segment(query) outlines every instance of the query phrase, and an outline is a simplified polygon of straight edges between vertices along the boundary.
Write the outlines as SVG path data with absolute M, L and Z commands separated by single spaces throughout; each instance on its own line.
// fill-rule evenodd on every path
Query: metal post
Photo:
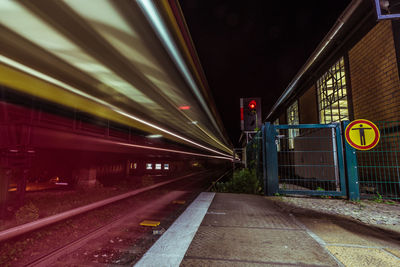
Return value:
M 275 127 L 271 123 L 267 122 L 264 127 L 265 157 L 263 158 L 264 162 L 264 167 L 266 175 L 265 178 L 266 179 L 265 184 L 266 186 L 264 190 L 265 194 L 271 196 L 278 192 L 279 187 L 278 176 L 278 167 L 277 150 L 275 140 L 276 136 L 276 132 Z
M 358 169 L 356 151 L 354 148 L 349 145 L 345 139 L 345 130 L 347 126 L 350 122 L 348 121 L 343 121 L 342 124 L 343 134 L 342 138 L 345 150 L 346 173 L 347 182 L 348 190 L 347 189 L 349 201 L 350 200 L 359 200 L 360 198 L 359 184 L 358 177 Z
M 333 153 L 334 165 L 335 179 L 336 187 L 336 191 L 340 191 L 339 173 L 338 159 L 336 141 L 336 128 L 331 128 L 332 138 L 332 143 L 333 149 L 332 147 Z

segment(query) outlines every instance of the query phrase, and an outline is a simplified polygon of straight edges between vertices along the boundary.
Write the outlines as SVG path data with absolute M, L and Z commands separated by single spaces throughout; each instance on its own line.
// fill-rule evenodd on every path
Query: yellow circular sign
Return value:
M 380 135 L 378 127 L 373 123 L 367 120 L 363 119 L 359 119 L 351 122 L 346 128 L 345 133 L 345 137 L 348 143 L 353 147 L 359 150 L 367 150 L 371 149 L 377 145 L 380 139 Z

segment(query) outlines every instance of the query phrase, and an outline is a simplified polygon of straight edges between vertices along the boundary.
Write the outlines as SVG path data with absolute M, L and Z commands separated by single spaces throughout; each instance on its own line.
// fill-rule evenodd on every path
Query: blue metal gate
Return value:
M 273 125 L 267 122 L 262 129 L 264 142 L 263 153 L 263 173 L 265 194 L 269 195 L 280 194 L 293 194 L 331 196 L 347 196 L 351 199 L 358 199 L 359 195 L 357 175 L 357 169 L 356 155 L 354 149 L 347 144 L 343 138 L 343 132 L 348 122 L 341 123 L 320 124 L 282 125 Z

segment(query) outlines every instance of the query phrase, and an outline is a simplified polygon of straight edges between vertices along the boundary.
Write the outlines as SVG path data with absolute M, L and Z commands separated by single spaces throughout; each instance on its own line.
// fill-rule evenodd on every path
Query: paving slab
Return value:
M 277 230 L 268 228 L 264 229 L 229 227 L 200 226 L 186 254 L 185 258 L 191 258 L 214 259 L 232 261 L 257 262 L 264 263 L 272 262 L 276 263 L 304 265 L 320 265 L 333 266 L 337 265 L 330 255 L 303 230 L 286 230 L 288 229 Z
M 400 249 L 385 248 L 385 250 L 389 252 L 394 255 L 400 259 Z
M 239 194 L 222 194 L 218 193 L 211 204 L 180 266 L 291 266 L 338 266 L 336 260 L 319 244 L 314 240 L 302 226 L 296 223 L 292 216 L 279 210 L 279 208 L 271 202 L 260 196 Z
M 327 243 L 330 244 L 342 244 L 375 247 L 388 247 L 396 249 L 400 249 L 400 244 L 398 240 L 400 236 L 386 235 L 365 225 L 344 219 L 340 220 L 312 219 L 309 219 L 302 217 L 303 218 L 298 218 L 304 225 Z
M 281 213 L 275 205 L 265 205 L 266 202 L 264 198 L 259 196 L 243 194 L 217 193 L 214 198 L 214 199 L 209 208 L 209 211 L 225 211 L 236 212 L 241 214 L 258 215 L 262 216 L 277 213 Z
M 275 214 L 277 213 L 262 216 L 258 215 L 253 215 L 243 216 L 243 214 L 235 212 L 226 212 L 221 214 L 207 213 L 203 220 L 202 225 L 206 226 L 225 227 L 236 227 L 259 228 L 284 229 L 301 229 L 292 219 L 285 215 L 279 214 Z
M 327 249 L 336 257 L 346 266 L 359 267 L 374 266 L 396 267 L 400 266 L 400 260 L 393 255 L 381 249 L 377 248 L 368 248 L 354 247 L 332 246 L 327 246 Z

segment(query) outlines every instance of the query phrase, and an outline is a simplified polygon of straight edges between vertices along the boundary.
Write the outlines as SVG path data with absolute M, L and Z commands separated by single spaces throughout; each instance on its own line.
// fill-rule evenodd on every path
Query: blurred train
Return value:
M 42 184 L 72 188 L 85 188 L 98 185 L 110 186 L 125 181 L 147 184 L 197 171 L 218 169 L 222 172 L 232 167 L 232 146 L 218 113 L 177 0 L 167 1 L 113 1 L 101 0 L 95 1 L 0 1 L 0 41 L 0 139 L 0 210 L 5 202 L 10 189 L 22 198 L 26 190 L 42 189 Z
M 20 191 L 24 188 L 30 191 L 52 188 L 66 188 L 89 187 L 97 185 L 109 186 L 125 181 L 143 183 L 143 176 L 150 176 L 165 179 L 203 170 L 221 169 L 221 172 L 231 167 L 231 161 L 223 157 L 206 154 L 193 148 L 172 142 L 160 137 L 156 138 L 144 132 L 72 109 L 19 93 L 4 87 L 0 87 L 0 146 L 1 152 L 0 169 L 2 173 L 1 188 L 8 187 L 8 191 Z

